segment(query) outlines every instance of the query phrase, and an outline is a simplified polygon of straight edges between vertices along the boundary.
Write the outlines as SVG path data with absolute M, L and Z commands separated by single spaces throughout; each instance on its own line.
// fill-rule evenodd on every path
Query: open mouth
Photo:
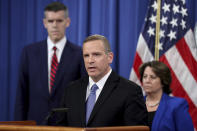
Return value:
M 88 67 L 88 70 L 91 71 L 95 71 L 96 69 L 96 67 Z

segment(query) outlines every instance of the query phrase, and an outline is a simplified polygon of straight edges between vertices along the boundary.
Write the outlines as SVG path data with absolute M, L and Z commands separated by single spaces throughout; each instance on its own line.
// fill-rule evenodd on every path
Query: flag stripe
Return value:
M 186 98 L 192 106 L 192 108 L 195 108 L 195 105 L 194 104 L 184 89 L 184 88 L 178 79 L 178 78 L 175 73 L 171 67 L 169 62 L 168 61 L 165 56 L 161 57 L 160 60 L 166 64 L 167 66 L 168 64 L 168 66 L 171 70 L 171 72 L 173 80 L 171 84 L 171 87 L 173 91 L 173 95 Z
M 172 80 L 171 87 L 173 90 L 173 95 L 175 96 L 184 97 L 188 101 L 190 114 L 194 123 L 195 128 L 197 128 L 197 116 L 196 118 L 197 110 L 197 73 L 196 69 L 197 65 L 197 46 L 191 28 L 188 23 L 189 23 L 189 17 L 187 9 L 184 1 L 174 1 L 162 0 L 161 7 L 161 23 L 160 30 L 159 35 L 160 33 L 159 48 L 158 48 L 160 55 L 160 60 L 167 64 L 171 70 L 172 74 Z M 133 63 L 134 63 L 130 76 L 130 80 L 132 80 L 139 84 L 140 84 L 139 80 L 139 76 L 138 69 L 141 64 L 145 62 L 154 60 L 155 48 L 155 37 L 156 23 L 155 25 L 157 8 L 158 4 L 156 0 L 150 0 L 150 3 L 145 21 L 142 32 L 141 32 L 139 37 L 136 51 L 136 55 Z
M 170 49 L 166 54 L 165 53 L 166 58 L 168 61 L 170 65 L 170 66 L 175 73 L 182 86 L 183 86 L 185 91 L 189 94 L 191 99 L 195 105 L 196 107 L 197 105 L 197 94 L 196 96 L 197 88 L 196 89 L 197 85 L 197 84 L 195 80 L 185 64 L 185 63 L 179 53 L 175 47 L 175 46 L 171 48 Z M 191 87 L 189 88 L 186 87 Z
M 174 96 L 183 97 L 188 101 L 189 107 L 189 111 L 193 121 L 193 123 L 196 123 L 197 121 L 196 112 L 197 114 L 197 109 L 196 107 L 188 95 L 185 91 L 184 88 L 179 81 L 175 74 L 175 73 L 171 67 L 168 61 L 165 56 L 161 57 L 160 60 L 166 64 L 171 70 L 171 72 L 173 80 L 171 84 L 171 87 L 173 91 L 173 94 Z
M 133 67 L 136 72 L 137 77 L 138 77 L 139 79 L 140 75 L 138 71 L 139 66 L 143 63 L 141 59 L 138 54 L 137 52 L 135 58 L 136 59 Z
M 134 69 L 132 69 L 130 76 L 130 81 L 132 78 L 132 80 L 136 82 L 134 83 L 137 83 L 140 87 L 141 85 L 140 81 L 137 75 L 135 74 L 139 71 L 134 71 Z
M 137 52 L 140 52 L 139 55 L 143 62 L 146 62 L 154 59 L 154 57 L 153 57 L 151 52 L 150 52 L 146 42 L 143 37 L 141 33 L 138 42 L 139 40 L 139 42 L 137 46 Z
M 184 62 L 187 66 L 193 76 L 196 81 L 197 81 L 197 73 L 195 67 L 197 67 L 197 63 L 194 58 L 188 47 L 187 43 L 185 41 L 183 37 L 176 45 L 176 47 L 178 51 L 183 59 Z
M 195 60 L 196 62 L 197 60 L 197 47 L 193 33 L 191 29 L 189 29 L 187 33 L 186 33 L 184 37 L 187 45 L 188 45 L 189 48 L 191 53 L 192 53 L 193 57 Z

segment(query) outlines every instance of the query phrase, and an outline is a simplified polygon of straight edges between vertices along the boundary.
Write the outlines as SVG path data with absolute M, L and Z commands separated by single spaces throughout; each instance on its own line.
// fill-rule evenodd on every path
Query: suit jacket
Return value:
M 152 125 L 152 131 L 193 131 L 194 129 L 192 122 L 192 120 L 188 112 L 188 105 L 186 100 L 182 98 L 175 97 L 171 97 L 164 93 L 163 94 L 161 100 L 161 101 L 154 117 Z
M 81 76 L 86 74 L 86 73 L 83 61 L 82 52 L 80 47 L 71 43 L 68 40 L 63 50 L 59 64 L 55 79 L 53 94 L 49 94 L 48 75 L 48 61 L 47 44 L 47 40 L 33 44 L 29 45 L 24 48 L 21 56 L 21 60 L 19 72 L 19 80 L 16 100 L 15 113 L 15 120 L 35 120 L 39 124 L 44 124 L 44 120 L 52 108 L 59 107 L 60 100 L 62 96 L 63 88 L 65 88 L 68 83 L 72 81 L 80 78 Z
M 69 85 L 64 94 L 62 105 L 64 107 L 69 108 L 67 113 L 63 117 L 60 123 L 64 123 L 65 126 L 84 127 L 90 127 L 113 126 L 136 125 L 147 125 L 147 112 L 142 93 L 141 88 L 134 83 L 119 76 L 113 71 L 112 71 L 103 88 L 95 104 L 91 114 L 87 126 L 86 123 L 86 94 L 87 86 L 89 81 L 88 77 L 81 78 L 81 79 L 76 81 Z

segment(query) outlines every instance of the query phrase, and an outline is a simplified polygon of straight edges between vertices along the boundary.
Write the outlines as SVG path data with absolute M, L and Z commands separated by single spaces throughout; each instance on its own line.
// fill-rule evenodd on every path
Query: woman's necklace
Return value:
M 151 104 L 149 103 L 149 99 L 148 101 L 146 97 L 146 105 L 149 107 L 154 107 L 158 105 L 159 105 L 160 101 L 161 100 L 157 101 L 155 102 L 157 103 Z
M 156 102 L 155 104 L 151 104 L 146 102 L 146 105 L 149 107 L 154 107 L 158 105 L 159 105 L 160 101 Z

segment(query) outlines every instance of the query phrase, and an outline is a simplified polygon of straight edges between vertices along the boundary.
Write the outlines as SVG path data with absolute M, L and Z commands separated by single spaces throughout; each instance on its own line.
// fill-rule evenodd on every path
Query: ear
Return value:
M 69 27 L 71 22 L 71 20 L 68 16 L 66 19 L 66 27 Z
M 112 52 L 109 52 L 108 55 L 108 62 L 110 65 L 113 61 L 113 56 L 114 56 Z
M 47 23 L 45 17 L 43 20 L 43 24 L 46 29 L 47 27 Z

